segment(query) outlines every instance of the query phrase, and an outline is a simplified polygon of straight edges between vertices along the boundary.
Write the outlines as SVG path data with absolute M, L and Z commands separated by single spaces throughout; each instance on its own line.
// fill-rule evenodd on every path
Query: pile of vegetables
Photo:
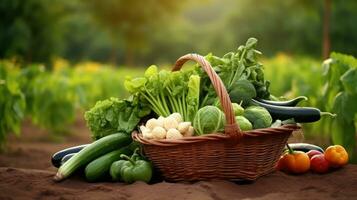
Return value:
M 138 144 L 132 142 L 131 135 L 132 131 L 139 130 L 143 138 L 153 140 L 177 140 L 187 137 L 192 137 L 207 134 L 223 132 L 226 120 L 219 101 L 210 80 L 200 66 L 196 65 L 189 69 L 172 72 L 165 70 L 159 71 L 157 67 L 152 65 L 145 72 L 144 76 L 134 78 L 128 77 L 123 84 L 131 96 L 126 99 L 111 98 L 103 101 L 98 101 L 94 107 L 85 113 L 87 124 L 92 133 L 93 143 L 80 148 L 79 152 L 71 155 L 69 159 L 59 156 L 56 163 L 63 161 L 54 180 L 60 181 L 67 177 L 77 170 L 83 168 L 88 182 L 104 180 L 110 177 L 114 181 L 123 181 L 129 184 L 138 180 L 149 182 L 152 175 L 152 165 L 137 153 Z M 325 114 L 314 108 L 305 108 L 295 107 L 299 101 L 306 100 L 304 96 L 285 102 L 277 102 L 275 98 L 269 91 L 269 82 L 265 80 L 262 65 L 257 60 L 257 56 L 262 53 L 255 49 L 257 42 L 256 38 L 249 38 L 245 45 L 240 46 L 236 51 L 228 53 L 221 58 L 209 53 L 206 58 L 222 80 L 230 96 L 236 119 L 242 131 L 272 127 L 277 127 L 287 123 L 304 122 L 312 122 L 320 119 L 321 115 Z M 69 151 L 73 154 L 73 148 Z
M 347 152 L 343 146 L 337 145 L 329 146 L 325 151 L 321 150 L 311 150 L 307 152 L 300 151 L 294 150 L 287 144 L 288 150 L 282 155 L 277 164 L 276 168 L 281 171 L 292 174 L 302 174 L 307 172 L 310 170 L 315 173 L 323 174 L 328 172 L 334 169 L 340 168 L 346 165 L 348 162 L 349 157 Z

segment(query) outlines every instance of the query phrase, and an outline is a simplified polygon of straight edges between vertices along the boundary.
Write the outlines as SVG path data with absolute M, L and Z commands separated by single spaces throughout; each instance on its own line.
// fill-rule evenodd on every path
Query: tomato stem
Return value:
M 289 154 L 293 154 L 294 152 L 294 150 L 290 147 L 288 143 L 286 143 L 287 149 L 288 147 Z

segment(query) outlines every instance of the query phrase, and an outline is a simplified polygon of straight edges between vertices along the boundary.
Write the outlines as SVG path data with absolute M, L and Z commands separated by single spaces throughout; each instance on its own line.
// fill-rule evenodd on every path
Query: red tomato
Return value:
M 323 173 L 327 173 L 329 169 L 329 163 L 325 158 L 324 154 L 321 154 L 320 152 L 320 154 L 312 156 L 310 164 L 312 165 L 310 167 L 313 172 L 323 174 Z
M 307 152 L 307 156 L 308 155 L 310 159 L 315 155 L 318 155 L 323 154 L 319 151 L 315 150 L 311 150 Z

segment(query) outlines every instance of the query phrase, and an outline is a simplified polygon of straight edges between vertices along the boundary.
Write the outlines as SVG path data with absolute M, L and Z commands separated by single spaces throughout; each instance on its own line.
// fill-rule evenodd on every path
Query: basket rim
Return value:
M 165 146 L 174 146 L 184 144 L 189 144 L 207 141 L 222 140 L 226 140 L 234 138 L 231 135 L 222 133 L 214 133 L 197 136 L 184 137 L 179 139 L 147 139 L 143 138 L 142 134 L 135 130 L 132 133 L 132 140 L 136 141 L 146 145 Z M 280 134 L 301 129 L 301 126 L 297 124 L 288 124 L 283 126 L 271 128 L 273 127 L 259 129 L 255 129 L 247 131 L 241 131 L 242 135 L 238 140 L 234 140 L 237 142 L 245 137 L 256 137 L 264 135 Z

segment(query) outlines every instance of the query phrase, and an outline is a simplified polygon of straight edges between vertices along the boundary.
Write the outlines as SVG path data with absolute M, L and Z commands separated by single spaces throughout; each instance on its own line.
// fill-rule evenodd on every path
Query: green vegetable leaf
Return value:
M 200 88 L 200 77 L 197 75 L 191 75 L 188 82 L 188 93 L 186 97 L 187 109 L 187 116 L 184 117 L 185 122 L 186 121 L 190 121 L 192 122 L 199 108 L 199 104 Z
M 137 104 L 137 97 L 131 97 L 125 100 L 121 100 L 112 97 L 112 98 L 102 101 L 98 101 L 95 106 L 85 113 L 85 116 L 84 116 L 88 126 L 92 133 L 92 138 L 96 140 L 107 135 L 115 133 L 121 131 L 130 134 L 138 124 L 141 118 L 149 114 L 151 110 L 147 108 L 145 104 Z
M 157 75 L 158 71 L 158 69 L 156 65 L 150 65 L 152 66 L 148 67 L 144 74 L 145 77 L 148 78 L 152 77 L 153 76 Z
M 229 95 L 231 99 L 232 102 L 237 103 L 241 103 L 242 101 L 242 105 L 247 105 L 250 103 L 251 99 L 256 97 L 256 92 L 253 84 L 249 81 L 245 79 L 235 82 L 234 84 L 231 91 L 229 91 Z
M 346 92 L 349 94 L 357 94 L 357 68 L 352 68 L 350 69 L 342 75 L 340 79 Z

